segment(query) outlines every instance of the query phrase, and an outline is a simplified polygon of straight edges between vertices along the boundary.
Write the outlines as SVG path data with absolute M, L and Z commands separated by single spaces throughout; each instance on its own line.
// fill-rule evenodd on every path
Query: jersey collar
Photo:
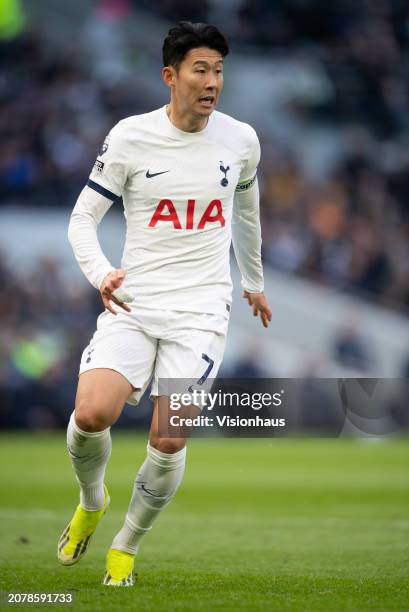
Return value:
M 161 123 L 165 132 L 166 133 L 180 139 L 187 140 L 191 140 L 195 141 L 202 138 L 208 134 L 211 123 L 212 125 L 214 110 L 209 117 L 206 127 L 202 130 L 198 132 L 187 132 L 180 129 L 173 125 L 168 116 L 166 110 L 166 104 L 160 110 Z

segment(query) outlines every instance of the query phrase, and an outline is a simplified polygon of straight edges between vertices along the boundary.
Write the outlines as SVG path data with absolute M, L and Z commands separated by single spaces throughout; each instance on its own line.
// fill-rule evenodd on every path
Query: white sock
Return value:
M 169 454 L 158 451 L 148 443 L 147 452 L 147 457 L 137 475 L 131 500 L 123 527 L 114 538 L 111 547 L 134 555 L 138 551 L 140 543 L 145 534 L 151 529 L 154 521 L 159 514 L 171 500 L 179 487 L 184 474 L 186 451 L 186 447 L 176 453 Z
M 75 413 L 73 411 L 67 430 L 67 444 L 68 450 L 76 475 L 77 480 L 80 486 L 80 502 L 81 506 L 88 510 L 94 511 L 102 508 L 104 504 L 104 490 L 103 486 L 106 466 L 110 457 L 112 445 L 109 428 L 99 432 L 86 432 L 81 430 L 77 425 L 75 421 Z

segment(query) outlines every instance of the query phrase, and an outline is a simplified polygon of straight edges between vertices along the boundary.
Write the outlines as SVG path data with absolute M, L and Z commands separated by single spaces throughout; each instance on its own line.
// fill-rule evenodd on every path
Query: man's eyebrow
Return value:
M 194 61 L 193 64 L 199 64 L 197 63 L 207 64 L 212 62 L 208 60 L 207 60 L 198 59 Z M 214 63 L 222 63 L 223 65 L 223 59 L 219 59 Z

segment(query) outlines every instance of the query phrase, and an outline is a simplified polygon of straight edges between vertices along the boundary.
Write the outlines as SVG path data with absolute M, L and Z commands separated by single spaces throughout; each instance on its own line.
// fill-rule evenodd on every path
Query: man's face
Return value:
M 172 70 L 173 77 L 172 81 L 174 98 L 180 111 L 194 115 L 204 117 L 208 117 L 214 109 L 217 103 L 223 87 L 223 59 L 221 55 L 218 51 L 204 47 L 190 49 L 176 71 L 173 67 Z

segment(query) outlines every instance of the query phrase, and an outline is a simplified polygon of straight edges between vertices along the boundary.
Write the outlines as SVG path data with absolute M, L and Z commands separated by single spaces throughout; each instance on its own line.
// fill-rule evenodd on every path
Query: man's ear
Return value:
M 164 81 L 166 85 L 170 87 L 174 85 L 175 75 L 176 72 L 173 66 L 167 66 L 162 69 L 162 76 Z

